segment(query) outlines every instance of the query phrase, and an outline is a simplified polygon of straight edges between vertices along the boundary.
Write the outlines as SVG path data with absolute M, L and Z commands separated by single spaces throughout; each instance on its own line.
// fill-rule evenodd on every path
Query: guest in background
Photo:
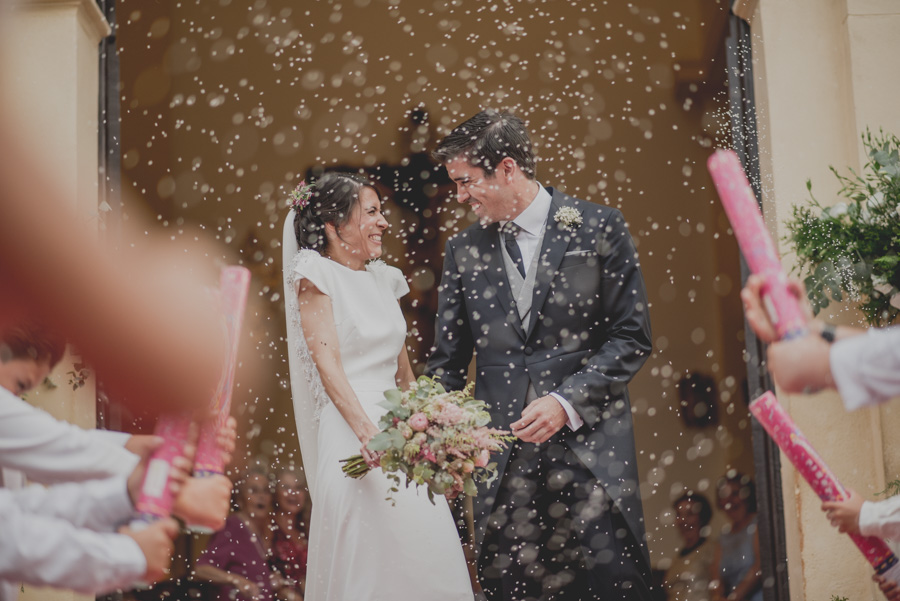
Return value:
M 664 582 L 669 601 L 709 601 L 711 597 L 710 585 L 715 551 L 713 542 L 708 542 L 712 512 L 712 507 L 705 495 L 689 492 L 680 497 L 672 504 L 675 511 L 675 522 L 684 543 L 667 572 Z
M 210 539 L 206 549 L 201 555 L 195 572 L 197 580 L 207 580 L 219 586 L 214 600 L 223 601 L 238 599 L 242 601 L 273 601 L 272 573 L 268 563 L 271 552 L 271 537 L 270 518 L 272 499 L 269 480 L 266 474 L 261 472 L 250 472 L 238 483 L 236 491 L 236 509 L 228 518 L 223 529 L 215 533 Z
M 272 554 L 270 560 L 270 565 L 276 573 L 276 597 L 285 601 L 302 601 L 305 584 L 308 549 L 308 521 L 310 513 L 309 500 L 304 477 L 295 471 L 289 469 L 281 471 L 278 475 L 274 499 Z
M 725 513 L 729 521 L 720 534 L 714 557 L 713 573 L 718 579 L 712 582 L 713 599 L 725 599 L 729 601 L 762 601 L 760 558 L 758 535 L 755 485 L 749 477 L 731 470 L 717 484 L 718 507 Z

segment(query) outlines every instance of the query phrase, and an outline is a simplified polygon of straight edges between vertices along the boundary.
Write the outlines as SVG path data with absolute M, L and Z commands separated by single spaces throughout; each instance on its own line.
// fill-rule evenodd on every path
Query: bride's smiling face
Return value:
M 365 186 L 360 188 L 359 201 L 354 209 L 348 222 L 337 229 L 338 239 L 335 241 L 341 250 L 349 253 L 364 261 L 382 256 L 382 235 L 389 225 L 382 212 L 382 205 L 375 191 L 369 187 Z

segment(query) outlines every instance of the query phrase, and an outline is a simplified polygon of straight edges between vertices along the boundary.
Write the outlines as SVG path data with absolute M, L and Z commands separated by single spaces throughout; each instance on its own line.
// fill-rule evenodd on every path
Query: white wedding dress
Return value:
M 312 498 L 311 529 L 305 601 L 351 601 L 374 600 L 397 601 L 473 600 L 473 595 L 464 556 L 448 504 L 439 496 L 433 506 L 424 492 L 412 487 L 394 493 L 395 505 L 385 498 L 392 483 L 377 469 L 357 481 L 343 475 L 340 460 L 359 453 L 360 442 L 325 393 L 302 336 L 296 293 L 300 279 L 306 278 L 331 299 L 344 371 L 364 410 L 376 425 L 385 410 L 377 405 L 386 389 L 394 388 L 398 357 L 405 342 L 406 324 L 397 299 L 410 291 L 400 271 L 376 260 L 363 271 L 354 271 L 310 250 L 300 250 L 285 267 L 288 319 L 291 354 L 292 384 L 299 435 Z

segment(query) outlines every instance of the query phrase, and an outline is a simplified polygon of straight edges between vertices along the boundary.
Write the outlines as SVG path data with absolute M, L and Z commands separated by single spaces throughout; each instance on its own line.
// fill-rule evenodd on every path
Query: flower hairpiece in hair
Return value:
M 303 179 L 290 194 L 290 207 L 298 213 L 308 206 L 313 192 L 314 184 L 307 184 Z

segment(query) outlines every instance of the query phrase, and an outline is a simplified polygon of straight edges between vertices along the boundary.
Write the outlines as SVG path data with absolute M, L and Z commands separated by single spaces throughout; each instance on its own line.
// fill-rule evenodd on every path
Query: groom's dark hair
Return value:
M 493 174 L 498 164 L 506 157 L 511 157 L 530 180 L 535 178 L 535 155 L 524 121 L 510 112 L 501 112 L 491 109 L 485 109 L 456 127 L 444 138 L 440 141 L 437 148 L 432 154 L 435 159 L 442 164 L 461 157 L 466 157 L 471 165 L 482 168 L 487 175 Z

